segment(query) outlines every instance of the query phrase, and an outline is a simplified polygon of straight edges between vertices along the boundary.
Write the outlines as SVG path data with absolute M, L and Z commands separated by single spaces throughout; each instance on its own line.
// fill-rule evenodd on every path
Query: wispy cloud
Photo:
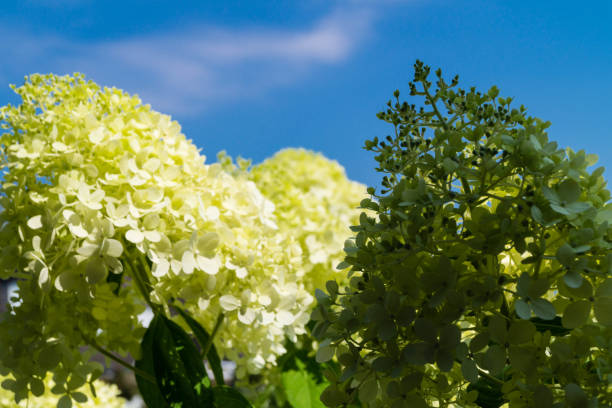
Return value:
M 101 84 L 119 87 L 140 94 L 144 101 L 152 104 L 156 109 L 177 114 L 194 114 L 202 111 L 210 104 L 257 96 L 271 89 L 289 85 L 303 78 L 318 67 L 342 62 L 349 58 L 368 36 L 374 16 L 368 7 L 343 7 L 332 12 L 310 26 L 302 29 L 293 29 L 264 27 L 244 29 L 209 26 L 197 26 L 180 31 L 156 33 L 110 41 L 84 42 L 77 39 L 44 36 L 43 38 L 17 30 L 2 30 L 3 38 L 12 37 L 19 40 L 4 53 L 16 64 L 0 66 L 0 80 L 14 76 L 16 70 L 26 68 L 30 71 L 65 73 L 80 71 Z

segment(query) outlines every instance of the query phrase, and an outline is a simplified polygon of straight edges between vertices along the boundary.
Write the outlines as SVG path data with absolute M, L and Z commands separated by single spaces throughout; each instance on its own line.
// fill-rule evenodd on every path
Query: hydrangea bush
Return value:
M 331 264 L 326 256 L 337 257 L 359 197 L 352 196 L 362 187 L 348 181 L 338 165 L 307 151 L 288 151 L 255 168 L 252 173 L 227 171 L 222 164 L 207 165 L 197 148 L 181 134 L 179 125 L 134 97 L 114 88 L 102 88 L 80 76 L 31 75 L 22 87 L 14 88 L 23 103 L 0 109 L 4 132 L 0 138 L 3 170 L 0 221 L 0 278 L 20 278 L 18 301 L 0 323 L 0 369 L 16 377 L 12 387 L 18 401 L 39 386 L 50 370 L 55 376 L 55 393 L 70 395 L 85 382 L 92 383 L 101 373 L 101 366 L 89 361 L 90 353 L 79 350 L 85 344 L 110 356 L 110 351 L 139 358 L 145 330 L 137 318 L 147 303 L 157 315 L 170 317 L 172 306 L 180 306 L 209 331 L 216 322 L 214 342 L 221 355 L 238 362 L 238 375 L 258 374 L 284 352 L 283 339 L 303 333 L 313 302 L 312 292 Z M 298 179 L 284 177 L 292 172 L 321 176 L 313 189 Z M 318 208 L 328 212 L 326 217 L 316 216 L 311 207 L 318 197 Z M 283 195 L 280 185 L 297 196 Z M 320 165 L 315 174 L 313 164 Z
M 394 126 L 394 135 L 366 142 L 365 148 L 375 153 L 379 171 L 384 174 L 381 189 L 368 188 L 372 197 L 362 201 L 361 206 L 377 213 L 375 218 L 362 213 L 353 238 L 345 244 L 346 257 L 340 267 L 350 266 L 350 284 L 340 289 L 331 281 L 326 293 L 318 292 L 319 305 L 313 314 L 321 341 L 316 357 L 323 363 L 335 356 L 341 365 L 340 373 L 327 373 L 331 382 L 320 398 L 330 407 L 341 407 L 357 400 L 370 407 L 414 408 L 419 407 L 501 407 L 577 408 L 612 407 L 612 206 L 601 166 L 592 172 L 587 169 L 596 162 L 596 156 L 557 148 L 544 131 L 550 124 L 527 115 L 525 107 L 511 108 L 511 98 L 500 98 L 495 86 L 485 93 L 457 88 L 458 77 L 447 83 L 438 69 L 435 89 L 429 79 L 430 68 L 417 61 L 410 94 L 424 99 L 422 107 L 400 101 L 399 90 L 378 117 Z

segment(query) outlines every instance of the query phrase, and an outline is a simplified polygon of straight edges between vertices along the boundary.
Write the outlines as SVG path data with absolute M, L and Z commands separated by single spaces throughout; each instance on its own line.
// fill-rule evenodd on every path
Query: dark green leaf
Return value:
M 525 343 L 531 341 L 536 331 L 535 325 L 531 322 L 527 320 L 517 320 L 512 323 L 509 330 L 508 337 L 510 344 L 520 344 Z
M 158 315 L 153 319 L 158 321 L 155 327 L 153 343 L 154 365 L 158 386 L 164 398 L 169 404 L 182 403 L 184 407 L 193 407 L 206 406 L 212 402 L 212 393 L 207 387 L 208 380 L 202 359 L 190 337 L 180 326 L 163 316 Z
M 571 383 L 566 385 L 564 389 L 567 403 L 570 408 L 584 408 L 588 407 L 588 399 L 581 387 L 573 383 Z
M 214 400 L 214 406 L 220 408 L 249 408 L 253 406 L 250 403 L 240 392 L 235 389 L 228 386 L 223 385 L 219 385 L 212 388 L 212 392 Z M 208 407 L 213 405 L 202 405 L 202 407 Z
M 202 349 L 210 341 L 210 337 L 206 330 L 194 319 L 185 311 L 180 308 L 175 306 L 175 308 L 191 329 Z M 212 343 L 206 357 L 214 374 L 216 385 L 225 385 L 221 364 L 221 360 L 215 347 Z
M 563 265 L 566 266 L 570 266 L 573 259 L 575 255 L 575 251 L 574 250 L 569 244 L 565 243 L 557 250 L 556 255 L 557 260 Z
M 141 358 L 135 362 L 135 367 L 149 374 L 152 378 L 156 377 L 154 365 L 155 356 L 153 346 L 156 326 L 159 320 L 153 319 L 143 337 L 141 344 Z M 148 408 L 167 408 L 168 406 L 157 384 L 150 381 L 139 375 L 135 375 L 139 391 Z
M 565 308 L 564 313 L 562 318 L 562 322 L 563 326 L 569 329 L 580 327 L 586 323 L 590 313 L 591 309 L 591 303 L 587 300 L 579 300 L 570 304 Z
M 475 402 L 480 408 L 498 408 L 505 403 L 501 389 L 501 384 L 498 383 L 485 377 L 481 377 L 475 384 L 468 385 L 467 389 L 468 391 L 475 390 L 478 392 L 478 396 Z
M 540 318 L 534 317 L 529 320 L 535 325 L 537 331 L 542 332 L 550 331 L 552 336 L 564 336 L 571 332 L 571 329 L 564 328 L 562 324 L 562 319 L 560 316 L 556 316 L 553 320 L 545 320 Z

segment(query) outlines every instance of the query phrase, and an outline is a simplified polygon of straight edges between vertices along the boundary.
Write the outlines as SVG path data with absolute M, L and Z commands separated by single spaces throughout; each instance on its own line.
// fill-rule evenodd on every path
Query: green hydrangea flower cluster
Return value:
M 355 201 L 329 192 L 355 189 L 337 165 L 311 153 L 299 152 L 302 159 L 283 171 L 314 172 L 310 159 L 314 157 L 324 166 L 317 170 L 317 191 L 303 184 L 290 191 L 303 194 L 299 209 L 291 211 L 269 181 L 280 175 L 276 166 L 265 164 L 253 174 L 227 172 L 222 164 L 207 165 L 196 147 L 181 134 L 179 125 L 123 91 L 98 86 L 80 76 L 31 75 L 16 92 L 23 99 L 21 105 L 1 108 L 3 133 L 0 142 L 4 175 L 0 197 L 0 242 L 0 278 L 20 278 L 18 301 L 0 323 L 0 369 L 14 374 L 17 399 L 26 397 L 51 370 L 56 376 L 56 391 L 69 395 L 84 382 L 93 382 L 102 372 L 79 347 L 85 345 L 138 357 L 143 328 L 137 317 L 146 302 L 170 316 L 169 305 L 176 301 L 209 330 L 221 313 L 226 317 L 214 341 L 220 353 L 238 363 L 240 376 L 259 373 L 284 352 L 283 339 L 303 333 L 314 300 L 311 292 L 329 264 L 318 251 L 321 242 L 329 243 L 339 257 L 339 243 L 346 237 L 347 212 L 356 216 Z M 337 222 L 315 217 L 311 209 L 317 196 L 325 202 L 318 207 L 342 219 Z M 309 220 L 307 233 L 303 223 L 289 224 L 291 216 Z M 288 189 L 288 179 L 278 183 Z
M 67 405 L 67 401 L 61 402 L 59 397 L 51 392 L 55 384 L 51 375 L 47 375 L 47 377 L 39 383 L 39 388 L 34 390 L 36 394 L 31 393 L 26 400 L 22 401 L 16 405 L 14 399 L 14 395 L 10 390 L 13 384 L 14 379 L 10 377 L 0 377 L 0 381 L 7 385 L 0 389 L 0 408 L 47 408 L 56 406 L 59 404 Z M 72 406 L 76 408 L 123 408 L 126 402 L 125 399 L 120 397 L 120 391 L 116 385 L 97 380 L 94 382 L 95 390 L 95 396 L 92 392 L 92 388 L 86 385 L 76 389 L 73 395 L 76 401 Z
M 376 153 L 379 171 L 385 174 L 380 192 L 368 188 L 372 197 L 362 201 L 361 206 L 376 212 L 377 218 L 362 214 L 353 239 L 346 242 L 344 266 L 350 266 L 350 285 L 341 290 L 333 283 L 317 295 L 319 303 L 313 314 L 321 341 L 316 357 L 323 363 L 335 356 L 342 368 L 340 373 L 327 372 L 331 384 L 320 397 L 329 407 L 344 406 L 358 399 L 364 406 L 401 408 L 428 407 L 521 407 L 560 408 L 608 407 L 612 405 L 612 206 L 601 167 L 591 172 L 586 169 L 596 162 L 596 156 L 557 148 L 544 131 L 550 124 L 526 115 L 525 107 L 511 108 L 511 98 L 499 98 L 495 86 L 486 93 L 457 89 L 458 77 L 447 83 L 438 69 L 435 91 L 429 79 L 430 68 L 417 61 L 410 94 L 425 99 L 421 107 L 400 101 L 399 90 L 378 117 L 394 126 L 394 136 L 366 141 L 366 149 Z

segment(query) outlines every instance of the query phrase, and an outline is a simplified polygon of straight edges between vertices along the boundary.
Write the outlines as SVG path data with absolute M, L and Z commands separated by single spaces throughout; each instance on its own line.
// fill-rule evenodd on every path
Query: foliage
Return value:
M 399 100 L 399 90 L 378 117 L 394 126 L 395 135 L 366 142 L 366 149 L 375 153 L 379 172 L 384 173 L 381 190 L 367 189 L 372 197 L 361 201 L 362 208 L 377 212 L 375 217 L 362 214 L 353 239 L 345 243 L 346 258 L 339 267 L 351 266 L 349 286 L 339 288 L 335 282 L 328 282 L 327 292 L 317 291 L 318 305 L 313 314 L 320 343 L 316 358 L 323 363 L 335 356 L 343 369 L 320 397 L 329 407 L 342 406 L 357 399 L 372 407 L 497 407 L 506 402 L 511 407 L 603 407 L 612 405 L 612 207 L 601 167 L 591 172 L 586 169 L 597 161 L 595 155 L 559 149 L 544 132 L 550 123 L 527 116 L 525 107 L 511 108 L 512 98 L 499 98 L 496 86 L 485 93 L 457 88 L 458 76 L 448 84 L 438 69 L 435 91 L 429 79 L 430 68 L 417 61 L 409 94 L 425 99 L 421 108 Z
M 14 401 L 14 395 L 10 390 L 13 379 L 9 377 L 0 377 L 0 380 L 5 384 L 0 390 L 0 408 L 30 407 L 35 408 L 45 408 L 55 406 L 58 401 L 58 396 L 51 392 L 55 384 L 51 375 L 47 375 L 31 392 L 27 401 L 25 400 L 16 405 Z M 96 407 L 109 408 L 120 408 L 124 407 L 126 401 L 119 396 L 119 389 L 114 385 L 108 384 L 99 380 L 94 381 L 95 389 L 95 394 L 92 392 L 94 388 L 84 385 L 76 389 L 73 393 L 73 397 L 75 401 L 74 407 L 79 408 L 92 408 Z M 65 399 L 63 403 L 65 408 L 70 401 L 70 399 Z

